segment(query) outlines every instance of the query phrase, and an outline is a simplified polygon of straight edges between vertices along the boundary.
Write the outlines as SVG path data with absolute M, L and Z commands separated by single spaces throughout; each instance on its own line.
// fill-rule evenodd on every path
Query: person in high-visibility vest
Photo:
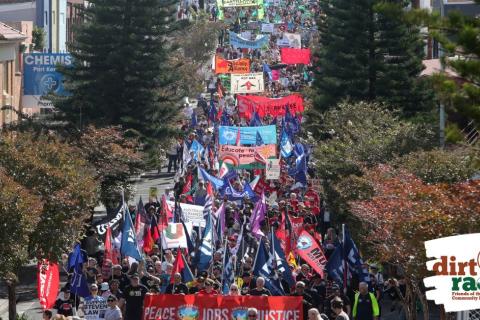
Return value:
M 378 303 L 376 298 L 374 294 L 368 291 L 368 284 L 365 282 L 361 282 L 359 285 L 359 292 L 355 293 L 354 303 L 352 311 L 353 318 L 356 320 L 378 320 L 380 312 Z

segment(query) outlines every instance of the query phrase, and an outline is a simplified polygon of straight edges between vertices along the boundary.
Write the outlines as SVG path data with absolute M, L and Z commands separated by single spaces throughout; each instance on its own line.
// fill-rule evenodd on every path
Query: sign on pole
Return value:
M 57 65 L 71 66 L 73 61 L 71 55 L 67 53 L 29 53 L 23 55 L 24 69 L 24 87 L 22 103 L 24 108 L 49 108 L 53 107 L 51 102 L 41 97 L 51 93 L 58 95 L 67 95 L 63 85 L 63 75 L 57 71 Z
M 266 179 L 274 180 L 278 180 L 280 177 L 280 160 L 278 159 L 267 159 L 266 170 Z

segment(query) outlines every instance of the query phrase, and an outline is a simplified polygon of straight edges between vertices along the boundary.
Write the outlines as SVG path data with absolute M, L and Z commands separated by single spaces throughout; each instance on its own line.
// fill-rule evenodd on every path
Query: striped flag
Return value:
M 203 211 L 203 213 L 204 219 L 210 213 L 212 212 L 212 208 L 214 195 L 213 194 L 213 190 L 210 182 L 207 182 L 206 192 L 207 190 L 206 200 Z
M 213 228 L 213 224 L 211 214 L 207 215 L 207 222 L 203 234 L 202 241 L 200 247 L 199 257 L 198 262 L 198 271 L 202 271 L 207 270 L 211 262 L 213 255 L 213 235 L 214 231 Z

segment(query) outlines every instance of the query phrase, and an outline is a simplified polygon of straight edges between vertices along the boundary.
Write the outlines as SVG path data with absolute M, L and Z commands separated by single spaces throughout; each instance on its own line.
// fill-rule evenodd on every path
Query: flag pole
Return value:
M 347 283 L 348 265 L 346 260 L 345 251 L 345 224 L 342 224 L 342 258 L 344 266 L 343 277 L 343 289 L 345 295 L 347 291 Z

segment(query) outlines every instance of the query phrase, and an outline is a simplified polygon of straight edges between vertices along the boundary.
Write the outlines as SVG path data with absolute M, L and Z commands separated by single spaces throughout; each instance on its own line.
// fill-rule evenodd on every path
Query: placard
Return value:
M 278 180 L 280 177 L 280 160 L 278 159 L 267 159 L 266 170 L 266 179 L 274 180 Z
M 259 93 L 264 91 L 264 84 L 263 73 L 251 73 L 249 74 L 241 75 L 235 74 L 231 74 L 231 93 L 235 94 L 238 93 Z
M 104 319 L 105 312 L 108 306 L 107 307 L 107 302 L 104 298 L 100 297 L 96 297 L 99 299 L 91 300 L 86 300 L 84 303 L 84 319 L 89 320 L 95 320 Z
M 203 216 L 203 212 L 204 206 L 185 204 L 187 203 L 179 203 L 186 221 L 184 222 L 191 222 L 193 226 L 196 226 L 205 227 L 206 223 L 206 222 Z M 170 208 L 174 208 L 176 204 L 172 201 L 166 201 Z

